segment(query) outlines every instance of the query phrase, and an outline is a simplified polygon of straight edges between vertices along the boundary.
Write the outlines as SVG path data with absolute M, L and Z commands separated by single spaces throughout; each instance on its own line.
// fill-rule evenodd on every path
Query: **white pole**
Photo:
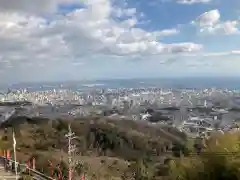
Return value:
M 69 162 L 69 180 L 72 180 L 72 162 L 71 149 L 72 151 L 71 146 L 71 137 L 72 139 L 71 135 L 72 137 L 71 127 L 69 123 L 69 130 L 68 145 L 68 156 L 69 160 L 68 158 Z
M 74 168 L 72 154 L 75 150 L 75 146 L 72 145 L 71 140 L 75 138 L 75 133 L 73 133 L 71 129 L 71 125 L 69 124 L 68 128 L 69 130 L 68 134 L 64 135 L 68 138 L 68 153 L 69 169 L 69 180 L 72 180 L 73 178 L 73 172 Z
M 13 140 L 14 154 L 14 160 L 15 164 L 14 162 L 15 166 L 15 176 L 16 180 L 18 180 L 18 176 L 17 167 L 17 163 L 16 150 L 16 143 L 15 134 L 13 130 Z

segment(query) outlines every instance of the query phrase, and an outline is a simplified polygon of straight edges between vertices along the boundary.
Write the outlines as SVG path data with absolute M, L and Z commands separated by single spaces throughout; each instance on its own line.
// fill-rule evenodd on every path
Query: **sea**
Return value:
M 29 91 L 43 91 L 56 89 L 69 89 L 75 91 L 87 91 L 97 89 L 105 89 L 112 88 L 110 89 L 123 88 L 145 88 L 152 87 L 161 88 L 184 89 L 199 89 L 210 88 L 240 90 L 240 78 L 212 77 L 200 77 L 202 78 L 194 77 L 189 77 L 185 78 L 157 78 L 125 79 L 118 79 L 104 80 L 74 81 L 52 82 L 46 82 L 20 83 L 4 85 L 0 85 L 0 92 L 4 92 L 9 89 L 14 90 L 22 89 L 26 88 Z

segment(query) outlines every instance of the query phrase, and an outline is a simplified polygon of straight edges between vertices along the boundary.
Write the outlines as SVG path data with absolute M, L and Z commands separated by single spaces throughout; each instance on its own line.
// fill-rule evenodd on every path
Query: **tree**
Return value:
M 204 141 L 204 146 L 202 151 L 199 155 L 192 157 L 183 157 L 179 160 L 171 161 L 169 164 L 170 169 L 169 173 L 172 180 L 218 180 L 222 179 L 231 180 L 235 180 L 240 179 L 240 148 L 240 138 L 239 134 L 225 133 L 227 134 L 220 134 L 212 136 Z
M 24 175 L 19 179 L 26 180 L 34 180 L 32 179 L 34 178 L 29 175 Z
M 133 179 L 138 180 L 149 180 L 153 178 L 154 174 L 153 170 L 150 165 L 145 162 L 141 159 L 140 159 L 136 161 L 131 163 L 129 166 L 129 169 L 128 169 L 131 173 Z M 129 174 L 129 172 L 124 173 L 127 174 Z
M 89 167 L 87 163 L 81 162 L 77 162 L 75 168 L 75 172 L 76 172 L 78 176 L 82 176 L 83 175 L 88 171 Z
M 67 179 L 68 175 L 68 167 L 64 161 L 61 161 L 60 164 L 61 169 L 62 173 L 62 175 L 63 179 Z
M 84 172 L 84 167 L 83 163 L 79 162 L 78 162 L 75 167 L 75 170 L 78 176 L 81 176 Z

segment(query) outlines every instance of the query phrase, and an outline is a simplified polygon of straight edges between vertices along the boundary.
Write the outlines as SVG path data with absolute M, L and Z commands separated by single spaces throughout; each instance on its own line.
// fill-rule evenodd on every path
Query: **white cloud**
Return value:
M 56 11 L 58 7 L 59 4 L 79 3 L 83 2 L 80 0 L 16 0 L 0 0 L 0 11 L 3 12 L 22 12 L 27 13 L 25 12 L 32 13 L 51 13 Z
M 197 23 L 202 27 L 210 26 L 211 27 L 215 25 L 219 22 L 220 18 L 220 14 L 219 10 L 215 9 L 216 10 L 213 10 L 206 12 L 201 15 L 196 19 L 195 23 Z
M 160 36 L 168 36 L 175 35 L 179 33 L 179 30 L 175 29 L 166 29 L 168 30 L 163 30 L 156 33 Z
M 206 52 L 198 53 L 190 54 L 182 53 L 181 56 L 190 57 L 214 57 L 229 56 L 235 55 L 239 56 L 240 54 L 240 50 L 232 50 L 234 51 L 219 52 Z
M 176 3 L 185 4 L 191 4 L 204 3 L 208 3 L 212 1 L 213 0 L 175 0 L 178 2 Z
M 179 4 L 191 5 L 194 4 L 206 4 L 211 2 L 213 0 L 160 0 L 162 3 L 175 2 Z M 158 4 L 158 1 L 152 1 L 154 2 L 150 2 L 150 6 L 151 5 L 153 6 Z
M 164 44 L 158 41 L 160 37 L 177 34 L 179 30 L 171 29 L 153 32 L 148 32 L 135 26 L 138 22 L 135 9 L 131 8 L 120 8 L 116 11 L 109 0 L 89 0 L 86 4 L 86 9 L 79 9 L 69 13 L 65 16 L 54 16 L 53 20 L 49 22 L 45 19 L 31 12 L 32 8 L 38 12 L 53 12 L 57 6 L 57 1 L 51 0 L 50 1 L 40 0 L 35 4 L 26 0 L 13 1 L 14 0 L 5 1 L 0 1 L 0 7 L 6 9 L 0 13 L 0 69 L 15 68 L 25 69 L 32 64 L 34 66 L 41 66 L 44 64 L 50 64 L 57 67 L 62 65 L 64 68 L 64 63 L 79 64 L 76 60 L 80 60 L 84 58 L 89 58 L 98 54 L 127 56 L 140 55 L 159 55 L 169 53 L 192 52 L 201 50 L 202 45 L 196 44 L 190 42 L 174 44 Z M 121 21 L 113 19 L 114 13 L 120 11 L 116 15 L 125 17 L 130 16 Z M 63 0 L 60 2 L 68 2 Z M 74 63 L 70 62 L 74 59 Z
M 200 76 L 204 75 L 208 76 L 212 74 L 223 76 L 228 76 L 226 75 L 232 76 L 239 75 L 238 70 L 237 70 L 240 64 L 239 62 L 240 52 L 239 50 L 233 50 L 235 51 L 215 52 L 203 52 L 188 54 L 190 53 L 182 53 L 179 55 L 173 55 L 167 57 L 168 60 L 164 61 L 160 62 L 162 63 L 160 64 L 164 66 L 164 68 L 170 64 L 172 65 L 170 66 L 176 66 L 175 72 L 179 69 L 183 69 L 183 74 L 186 70 L 187 71 L 193 76 L 197 74 L 201 75 Z M 197 71 L 191 71 L 191 69 Z
M 124 9 L 120 8 L 116 8 L 113 10 L 113 14 L 114 14 L 118 17 L 128 16 L 132 16 L 136 15 L 137 11 L 136 13 L 136 8 L 132 8 Z
M 213 33 L 222 34 L 231 35 L 235 34 L 239 34 L 240 32 L 237 26 L 239 25 L 239 22 L 237 21 L 228 21 L 221 23 L 214 25 L 216 26 L 210 27 L 205 27 L 200 30 L 203 32 Z
M 230 20 L 223 22 L 220 21 L 220 14 L 219 10 L 215 9 L 204 13 L 198 17 L 194 22 L 193 20 L 193 24 L 198 24 L 200 27 L 200 32 L 204 33 L 217 34 L 223 34 L 227 35 L 238 34 L 240 33 L 239 28 L 238 30 L 239 21 L 230 21 Z

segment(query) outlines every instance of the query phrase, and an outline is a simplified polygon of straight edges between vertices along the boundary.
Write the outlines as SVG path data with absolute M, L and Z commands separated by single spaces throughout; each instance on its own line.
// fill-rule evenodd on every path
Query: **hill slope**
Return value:
M 171 128 L 166 127 L 162 128 L 128 120 L 114 120 L 100 119 L 96 118 L 92 121 L 90 118 L 78 119 L 73 121 L 41 119 L 22 117 L 16 117 L 18 118 L 13 118 L 1 125 L 2 146 L 11 148 L 12 134 L 12 127 L 14 127 L 17 139 L 18 149 L 18 157 L 24 161 L 34 155 L 37 159 L 38 167 L 43 166 L 47 167 L 47 160 L 50 159 L 56 163 L 60 162 L 60 156 L 62 160 L 67 162 L 67 140 L 65 135 L 68 131 L 68 124 L 71 123 L 72 129 L 77 138 L 73 142 L 76 146 L 76 151 L 75 160 L 81 160 L 81 161 L 87 169 L 88 174 L 99 172 L 101 177 L 105 177 L 107 175 L 114 177 L 120 177 L 123 172 L 127 169 L 130 161 L 138 161 L 139 159 L 143 159 L 151 163 L 156 164 L 162 162 L 163 157 L 171 156 L 171 149 L 174 144 L 183 144 L 185 141 L 185 135 Z M 97 171 L 99 167 L 101 167 L 101 171 Z

